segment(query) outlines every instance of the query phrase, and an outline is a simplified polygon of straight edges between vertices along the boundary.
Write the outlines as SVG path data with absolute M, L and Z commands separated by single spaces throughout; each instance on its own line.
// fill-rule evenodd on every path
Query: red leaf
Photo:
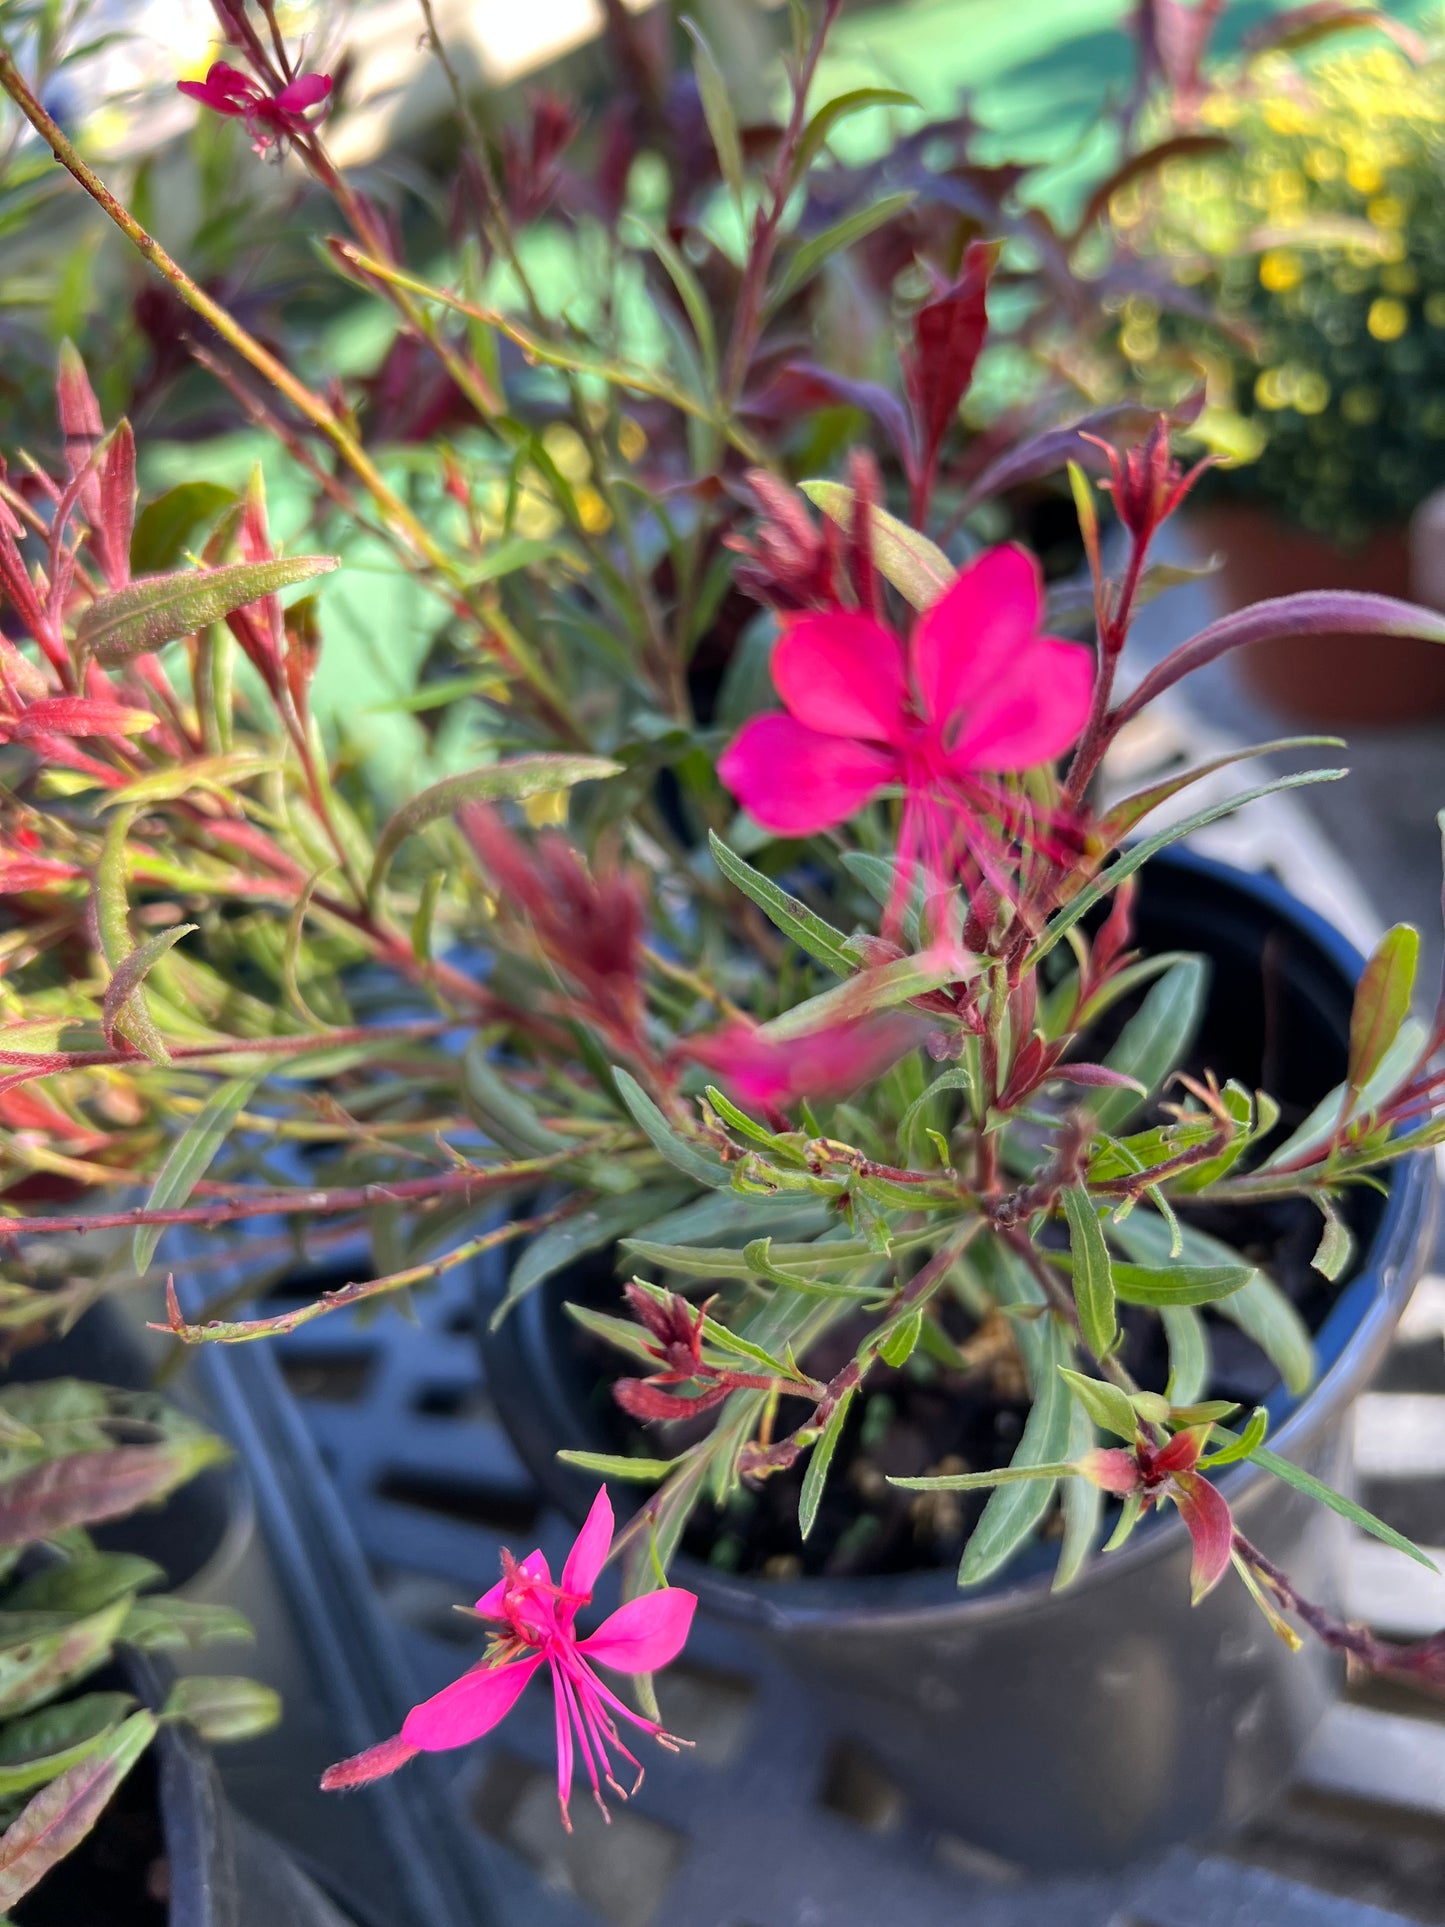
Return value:
M 0 1906 L 7 1915 L 50 1869 L 67 1856 L 93 1829 L 121 1782 L 155 1735 L 156 1723 L 153 1713 L 144 1710 L 134 1713 L 85 1758 L 76 1763 L 36 1793 L 0 1839 Z
M 920 444 L 919 452 L 925 472 L 932 470 L 941 443 L 970 384 L 987 329 L 986 294 L 999 251 L 996 243 L 974 242 L 967 249 L 960 278 L 943 293 L 920 309 L 914 318 L 912 350 L 903 359 L 904 381 L 912 406 Z
M 51 734 L 86 737 L 124 737 L 144 733 L 154 728 L 159 719 L 145 711 L 102 699 L 79 697 L 55 697 L 34 702 L 7 724 L 0 720 L 0 729 L 8 727 L 16 741 Z
M 616 1401 L 629 1415 L 642 1421 L 663 1421 L 695 1416 L 719 1404 L 730 1395 L 730 1388 L 724 1384 L 697 1395 L 673 1395 L 644 1380 L 625 1378 L 614 1382 L 613 1394 Z
M 1193 1541 L 1194 1553 L 1191 1574 L 1192 1601 L 1196 1606 L 1218 1582 L 1229 1566 L 1232 1551 L 1233 1525 L 1229 1506 L 1214 1486 L 1199 1474 L 1187 1472 L 1176 1475 L 1172 1484 L 1173 1495 Z
M 80 474 L 93 455 L 103 433 L 101 412 L 80 354 L 68 339 L 60 347 L 56 390 L 59 421 L 64 439 L 67 465 L 72 478 Z M 100 525 L 100 485 L 98 476 L 90 475 L 82 487 L 81 500 L 93 528 Z
M 100 524 L 97 533 L 101 563 L 108 585 L 113 589 L 124 587 L 130 579 L 130 553 L 136 502 L 136 464 L 134 439 L 129 423 L 122 420 L 112 436 L 101 466 L 100 481 Z
M 72 1528 L 121 1517 L 162 1498 L 197 1470 L 197 1446 L 160 1444 L 144 1446 L 125 1446 L 73 1454 L 35 1466 L 0 1484 L 0 1547 L 36 1543 Z

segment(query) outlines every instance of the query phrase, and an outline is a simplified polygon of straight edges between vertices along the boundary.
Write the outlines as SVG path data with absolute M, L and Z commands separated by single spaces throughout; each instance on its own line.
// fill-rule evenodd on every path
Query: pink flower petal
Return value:
M 1010 664 L 968 703 L 950 755 L 955 768 L 1003 771 L 1019 769 L 1054 760 L 1077 740 L 1088 718 L 1095 672 L 1091 654 L 1082 647 L 1046 637 L 1031 640 L 1016 651 Z
M 696 1597 L 683 1588 L 667 1587 L 627 1602 L 605 1620 L 598 1630 L 577 1647 L 588 1660 L 627 1674 L 649 1673 L 668 1665 L 681 1651 L 687 1639 L 697 1602 Z
M 900 776 L 897 762 L 888 752 L 839 737 L 822 734 L 785 715 L 769 714 L 749 721 L 720 758 L 717 773 L 754 820 L 781 835 L 808 835 L 841 822 L 858 810 L 882 786 Z
M 614 1514 L 605 1484 L 599 1488 L 586 1519 L 565 1562 L 561 1579 L 561 1592 L 581 1600 L 590 1598 L 609 1551 L 614 1529 Z M 563 1605 L 560 1610 L 568 1624 L 575 1615 L 575 1606 Z
M 986 551 L 962 571 L 949 589 L 921 615 L 913 634 L 911 652 L 914 681 L 925 712 L 943 732 L 960 710 L 972 709 L 980 694 L 1036 634 L 1042 614 L 1042 590 L 1038 564 L 1026 551 L 1010 543 Z
M 507 1582 L 505 1575 L 491 1589 L 475 1602 L 474 1610 L 484 1618 L 497 1619 L 502 1618 Z M 551 1577 L 548 1562 L 540 1549 L 535 1549 L 519 1562 L 521 1570 L 548 1585 Z
M 710 1034 L 687 1040 L 680 1052 L 713 1070 L 729 1093 L 740 1102 L 771 1110 L 788 1108 L 801 1097 L 822 1099 L 842 1096 L 879 1076 L 921 1041 L 926 1026 L 911 1013 L 884 1012 L 780 1039 L 748 1024 L 733 1022 Z
M 1173 1495 L 1193 1541 L 1193 1557 L 1191 1573 L 1192 1602 L 1196 1605 L 1218 1582 L 1228 1568 L 1232 1553 L 1233 1523 L 1228 1503 L 1207 1479 L 1191 1472 L 1177 1475 L 1172 1484 Z
M 501 1666 L 485 1667 L 469 1673 L 408 1713 L 400 1737 L 403 1743 L 420 1751 L 441 1751 L 469 1744 L 497 1725 L 512 1708 L 532 1676 L 545 1661 L 540 1653 Z
M 331 76 L 317 74 L 298 76 L 275 97 L 275 104 L 282 112 L 292 114 L 301 113 L 317 105 L 328 97 L 332 88 Z
M 824 735 L 891 742 L 901 735 L 907 690 L 903 649 L 898 636 L 869 616 L 844 610 L 790 618 L 773 654 L 771 668 L 774 685 L 794 719 Z
M 1077 1463 L 1083 1476 L 1102 1490 L 1121 1496 L 1138 1491 L 1142 1482 L 1136 1454 L 1127 1448 L 1096 1448 L 1085 1453 Z

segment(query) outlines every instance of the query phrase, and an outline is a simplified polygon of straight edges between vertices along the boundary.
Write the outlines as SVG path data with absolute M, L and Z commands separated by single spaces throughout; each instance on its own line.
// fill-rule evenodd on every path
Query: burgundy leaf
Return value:
M 94 454 L 103 433 L 101 412 L 81 356 L 71 342 L 64 340 L 60 347 L 56 389 L 58 417 L 64 441 L 67 466 L 72 479 L 82 474 Z M 92 527 L 99 527 L 101 519 L 100 479 L 91 473 L 82 485 L 81 500 Z
M 1055 1067 L 1050 1074 L 1053 1079 L 1087 1087 L 1125 1088 L 1147 1095 L 1139 1081 L 1107 1066 L 1093 1063 L 1065 1063 Z
M 765 405 L 789 415 L 812 410 L 829 401 L 855 407 L 872 416 L 885 430 L 903 462 L 909 461 L 912 441 L 907 413 L 899 399 L 881 384 L 848 378 L 807 360 L 790 362 L 757 400 L 760 409 Z
M 1425 42 L 1411 29 L 1372 6 L 1346 4 L 1346 0 L 1313 0 L 1312 4 L 1300 5 L 1268 20 L 1245 35 L 1241 46 L 1251 53 L 1277 48 L 1296 49 L 1336 31 L 1372 27 L 1391 37 L 1413 62 L 1424 63 L 1430 52 Z
M 912 348 L 903 358 L 903 373 L 917 431 L 919 463 L 926 475 L 936 463 L 939 447 L 970 384 L 987 329 L 986 291 L 1000 252 L 997 243 L 973 241 L 967 249 L 960 278 L 936 298 L 923 306 L 914 317 Z
M 1317 590 L 1265 600 L 1214 622 L 1167 656 L 1139 684 L 1113 714 L 1118 725 L 1128 721 L 1179 680 L 1234 649 L 1262 642 L 1302 636 L 1341 633 L 1391 635 L 1445 643 L 1445 615 L 1392 597 L 1364 592 Z
M 1071 423 L 1047 429 L 1007 450 L 984 469 L 968 487 L 962 506 L 964 511 L 1010 487 L 1061 470 L 1070 459 L 1088 467 L 1101 467 L 1105 461 L 1102 449 L 1080 438 L 1092 435 L 1106 440 L 1115 435 L 1144 434 L 1157 419 L 1157 413 L 1137 403 L 1121 403 L 1093 412 Z M 1202 387 L 1174 407 L 1169 417 L 1180 426 L 1192 423 L 1202 410 L 1206 393 Z
M 728 1385 L 715 1386 L 698 1395 L 672 1395 L 646 1380 L 623 1378 L 614 1383 L 613 1394 L 616 1401 L 629 1415 L 641 1421 L 663 1421 L 695 1416 L 723 1402 L 731 1394 Z
M 161 1499 L 198 1469 L 197 1454 L 203 1447 L 194 1442 L 115 1447 L 73 1454 L 37 1465 L 0 1484 L 0 1547 L 36 1543 L 73 1528 L 120 1517 Z M 205 1456 L 214 1456 L 214 1446 L 205 1441 Z

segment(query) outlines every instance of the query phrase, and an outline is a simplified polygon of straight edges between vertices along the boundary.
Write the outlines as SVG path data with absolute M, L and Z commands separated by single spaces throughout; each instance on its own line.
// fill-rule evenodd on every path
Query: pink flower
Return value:
M 260 154 L 278 140 L 305 133 L 313 123 L 304 118 L 309 110 L 326 102 L 333 85 L 330 75 L 300 75 L 271 97 L 255 80 L 222 60 L 212 63 L 203 82 L 179 81 L 178 90 L 217 113 L 244 119 L 255 151 Z
M 771 672 L 786 713 L 760 716 L 747 723 L 719 761 L 719 774 L 751 816 L 780 835 L 803 836 L 837 825 L 891 784 L 904 789 L 903 857 L 924 857 L 931 875 L 945 881 L 965 846 L 986 847 L 981 819 L 993 817 L 1012 829 L 1020 819 L 1015 799 L 988 778 L 1052 762 L 1077 739 L 1088 717 L 1094 672 L 1087 650 L 1038 633 L 1043 611 L 1041 579 L 1035 560 L 1016 545 L 1003 545 L 981 554 L 919 618 L 908 643 L 870 615 L 840 610 L 786 617 Z
M 773 1037 L 767 1030 L 742 1021 L 733 1021 L 712 1032 L 689 1038 L 678 1047 L 679 1053 L 710 1069 L 735 1099 L 778 1117 L 803 1098 L 824 1100 L 843 1096 L 878 1077 L 921 1041 L 926 1026 L 914 1013 L 886 1011 L 821 1027 L 784 1038 Z
M 397 1737 L 328 1769 L 320 1783 L 326 1791 L 356 1787 L 396 1770 L 419 1752 L 443 1751 L 470 1744 L 495 1727 L 514 1706 L 532 1677 L 546 1663 L 551 1675 L 556 1717 L 559 1798 L 564 1825 L 571 1831 L 568 1811 L 574 1760 L 579 1755 L 605 1818 L 602 1780 L 620 1797 L 628 1797 L 613 1776 L 610 1748 L 637 1769 L 636 1792 L 644 1771 L 619 1736 L 619 1716 L 674 1750 L 680 1743 L 657 1723 L 630 1710 L 596 1675 L 595 1664 L 628 1674 L 648 1674 L 672 1662 L 685 1644 L 697 1602 L 692 1593 L 672 1586 L 626 1602 L 586 1639 L 577 1639 L 577 1612 L 588 1603 L 611 1546 L 614 1518 L 606 1486 L 601 1487 L 556 1584 L 540 1549 L 519 1562 L 504 1550 L 502 1579 L 476 1602 L 476 1614 L 501 1626 L 481 1664 L 409 1713 Z
M 1197 1604 L 1216 1585 L 1229 1566 L 1233 1548 L 1233 1522 L 1228 1504 L 1213 1484 L 1194 1469 L 1212 1428 L 1204 1425 L 1182 1429 L 1160 1448 L 1140 1436 L 1132 1449 L 1124 1447 L 1096 1449 L 1079 1461 L 1083 1475 L 1105 1490 L 1119 1496 L 1141 1498 L 1146 1509 L 1167 1498 L 1177 1505 L 1194 1545 L 1191 1580 L 1193 1602 Z

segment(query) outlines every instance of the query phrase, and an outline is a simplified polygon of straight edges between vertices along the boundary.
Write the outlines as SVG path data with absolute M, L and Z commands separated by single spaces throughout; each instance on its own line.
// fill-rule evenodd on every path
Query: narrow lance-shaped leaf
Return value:
M 1075 1184 L 1064 1190 L 1063 1199 L 1070 1237 L 1074 1295 L 1084 1342 L 1097 1359 L 1105 1357 L 1114 1343 L 1116 1332 L 1115 1295 L 1111 1259 L 1094 1204 L 1085 1187 Z
M 153 1184 L 145 1208 L 162 1212 L 181 1207 L 217 1156 L 246 1103 L 273 1066 L 269 1062 L 220 1086 L 173 1146 Z M 133 1266 L 138 1274 L 148 1269 L 164 1227 L 147 1224 L 137 1229 L 133 1242 Z
M 0 1718 L 24 1714 L 52 1699 L 63 1688 L 91 1672 L 108 1657 L 128 1610 L 124 1599 L 83 1618 L 63 1623 L 47 1632 L 21 1631 L 0 1643 Z
M 979 1584 L 1001 1569 L 1035 1529 L 1047 1511 L 1055 1489 L 1048 1480 L 1027 1481 L 993 1491 L 965 1547 L 958 1574 L 959 1586 Z M 1062 1330 L 1051 1319 L 1039 1350 L 1042 1354 L 1029 1414 L 1011 1461 L 1011 1469 L 1022 1469 L 1057 1462 L 1067 1454 L 1071 1429 L 1071 1397 L 1061 1375 L 1063 1361 L 1071 1352 Z
M 70 1854 L 93 1829 L 121 1783 L 155 1736 L 155 1715 L 143 1710 L 136 1712 L 84 1758 L 37 1793 L 0 1838 L 0 1911 L 14 1908 L 56 1864 Z
M 134 580 L 124 588 L 99 597 L 83 612 L 76 629 L 77 649 L 82 658 L 92 657 L 106 666 L 116 666 L 198 630 L 276 591 L 336 569 L 339 558 L 318 555 L 282 558 L 203 571 L 186 571 Z
M 1185 1307 L 1217 1303 L 1246 1288 L 1257 1273 L 1254 1267 L 1242 1262 L 1216 1265 L 1167 1264 L 1158 1266 L 1130 1264 L 1120 1261 L 1113 1264 L 1113 1280 L 1117 1297 L 1126 1302 L 1161 1308 L 1166 1306 Z
M 408 837 L 432 822 L 453 815 L 467 803 L 525 799 L 536 795 L 563 791 L 587 780 L 600 780 L 620 773 L 621 765 L 600 757 L 542 754 L 506 760 L 441 780 L 403 804 L 387 822 L 378 841 L 368 888 L 374 894 L 399 845 Z
M 1062 1591 L 1074 1582 L 1098 1542 L 1104 1497 L 1103 1489 L 1084 1477 L 1076 1477 L 1063 1482 L 1061 1501 L 1064 1526 L 1052 1591 Z M 1069 1460 L 1077 1462 L 1095 1447 L 1096 1439 L 1094 1427 L 1082 1405 L 1076 1404 L 1072 1409 L 1067 1451 Z
M 799 1535 L 806 1541 L 815 1523 L 831 1463 L 840 1440 L 856 1388 L 850 1388 L 838 1399 L 810 1456 L 799 1501 Z
M 74 1528 L 121 1517 L 165 1497 L 205 1465 L 226 1455 L 221 1440 L 202 1437 L 142 1445 L 126 1445 L 49 1460 L 0 1484 L 0 1546 L 37 1543 Z
M 115 971 L 105 993 L 102 1012 L 102 1026 L 108 1042 L 115 1048 L 116 1033 L 123 1015 L 133 1008 L 141 984 L 151 968 L 176 943 L 199 928 L 197 924 L 185 923 L 160 932 L 143 942 L 122 959 Z
M 551 1277 L 591 1251 L 608 1247 L 664 1210 L 670 1209 L 692 1194 L 690 1188 L 651 1188 L 600 1201 L 546 1228 L 526 1246 L 510 1274 L 506 1294 L 490 1318 L 494 1330 L 517 1303 Z
M 813 114 L 800 139 L 793 169 L 794 180 L 800 180 L 837 127 L 848 117 L 865 109 L 891 106 L 916 107 L 920 104 L 912 95 L 891 88 L 870 86 L 854 90 L 828 101 Z
M 1205 966 L 1200 959 L 1191 957 L 1177 964 L 1152 986 L 1137 1013 L 1129 1021 L 1106 1059 L 1109 1068 L 1135 1079 L 1151 1095 L 1181 1063 L 1195 1032 L 1202 1011 L 1207 981 Z M 1141 1101 L 1136 1093 L 1122 1088 L 1090 1101 L 1090 1108 L 1101 1130 L 1114 1133 L 1136 1112 Z
M 131 1695 L 121 1692 L 96 1692 L 54 1704 L 7 1723 L 0 1735 L 0 1797 L 8 1798 L 46 1784 L 95 1750 L 135 1705 Z
M 627 1110 L 665 1160 L 697 1183 L 713 1189 L 723 1189 L 731 1184 L 727 1168 L 713 1156 L 690 1143 L 674 1130 L 655 1103 L 628 1072 L 619 1068 L 614 1073 L 617 1088 Z
M 951 585 L 959 573 L 946 554 L 926 537 L 877 507 L 870 514 L 874 558 L 881 573 L 916 610 L 935 602 Z M 846 531 L 852 529 L 855 490 L 843 484 L 819 480 L 800 483 L 801 492 L 832 521 Z
M 912 190 L 884 196 L 856 210 L 797 247 L 768 296 L 765 306 L 767 313 L 774 313 L 814 277 L 833 255 L 853 245 L 897 217 L 909 207 L 916 197 Z
M 1058 1372 L 1093 1424 L 1100 1425 L 1126 1441 L 1133 1442 L 1139 1430 L 1138 1416 L 1127 1393 L 1121 1388 L 1112 1384 L 1061 1366 Z
M 1358 1093 L 1369 1081 L 1399 1033 L 1410 1006 L 1418 963 L 1419 936 L 1412 926 L 1395 925 L 1382 938 L 1370 958 L 1356 988 L 1351 1017 L 1346 1081 L 1350 1094 Z
M 770 921 L 809 955 L 825 965 L 839 977 L 848 978 L 858 969 L 858 960 L 847 951 L 844 936 L 795 897 L 738 856 L 711 830 L 708 842 L 715 862 L 724 875 L 768 916 Z
M 727 81 L 705 36 L 693 21 L 685 18 L 681 24 L 694 43 L 693 64 L 704 114 L 722 175 L 735 199 L 741 200 L 743 189 L 743 158 L 740 136 L 729 93 Z

